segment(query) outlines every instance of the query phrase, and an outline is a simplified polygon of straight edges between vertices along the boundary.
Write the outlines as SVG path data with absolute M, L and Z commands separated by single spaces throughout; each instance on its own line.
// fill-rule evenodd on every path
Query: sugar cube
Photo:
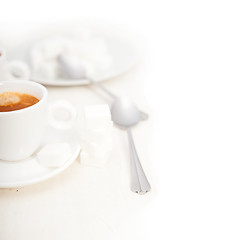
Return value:
M 86 129 L 101 129 L 107 127 L 108 127 L 112 124 L 111 121 L 111 116 L 109 106 L 106 104 L 99 104 L 101 105 L 96 105 L 86 106 L 84 110 L 85 114 L 85 125 Z
M 83 150 L 87 152 L 91 155 L 96 157 L 99 156 L 103 156 L 103 154 L 107 154 L 107 152 L 110 152 L 112 148 L 112 141 L 110 137 L 109 139 L 105 139 L 100 142 L 94 142 L 84 141 L 82 145 Z
M 43 62 L 43 54 L 41 50 L 42 49 L 40 49 L 36 47 L 35 47 L 33 48 L 32 48 L 30 52 L 30 56 L 31 66 L 34 71 L 37 69 L 38 69 L 39 65 Z
M 57 63 L 56 62 L 51 60 L 52 61 L 45 61 L 39 64 L 37 71 L 36 69 L 37 74 L 43 78 L 50 80 L 55 79 L 57 75 L 58 69 Z
M 109 158 L 112 148 L 112 143 L 113 123 L 111 120 L 111 115 L 109 107 L 107 104 L 96 105 L 86 106 L 84 110 L 85 122 L 85 127 L 83 130 L 83 137 L 82 135 L 83 143 L 82 145 L 83 151 L 81 154 L 81 163 L 86 165 L 95 166 L 99 167 L 105 164 Z
M 113 131 L 113 124 L 110 120 L 110 124 L 108 124 L 108 127 L 106 127 L 99 129 L 83 129 L 82 133 L 82 137 L 83 141 L 90 142 L 101 142 L 103 138 L 104 139 L 110 139 L 112 135 Z
M 80 155 L 80 163 L 86 166 L 98 167 L 102 167 L 107 162 L 110 155 L 109 151 L 105 156 L 105 154 L 102 156 L 92 156 L 88 153 L 84 151 L 82 151 Z

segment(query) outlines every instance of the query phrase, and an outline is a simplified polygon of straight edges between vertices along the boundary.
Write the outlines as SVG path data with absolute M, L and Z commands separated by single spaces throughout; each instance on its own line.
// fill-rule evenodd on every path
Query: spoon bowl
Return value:
M 121 127 L 126 128 L 131 127 L 137 124 L 141 119 L 140 112 L 133 101 L 132 101 L 127 97 L 123 97 L 125 96 L 116 98 L 112 104 L 111 109 L 111 113 L 113 122 L 114 122 Z
M 61 70 L 63 74 L 71 79 L 85 79 L 87 78 L 86 74 L 86 70 L 81 65 L 78 61 L 78 59 L 72 56 L 64 55 L 59 55 L 57 58 L 58 63 L 60 64 Z

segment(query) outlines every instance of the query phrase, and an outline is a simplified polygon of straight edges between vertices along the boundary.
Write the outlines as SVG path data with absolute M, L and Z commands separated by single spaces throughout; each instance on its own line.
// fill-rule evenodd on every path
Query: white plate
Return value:
M 102 81 L 110 79 L 124 73 L 134 66 L 138 60 L 138 57 L 135 50 L 129 42 L 124 39 L 112 34 L 111 35 L 102 31 L 101 33 L 100 31 L 95 33 L 95 35 L 102 37 L 105 41 L 108 47 L 108 53 L 112 56 L 113 60 L 113 65 L 108 72 L 106 72 L 99 77 L 96 81 Z M 15 59 L 22 60 L 26 61 L 30 66 L 29 59 L 29 52 L 32 45 L 38 41 L 45 38 L 49 36 L 54 36 L 53 32 L 46 31 L 46 33 L 42 33 L 38 34 L 39 36 L 35 36 L 34 39 L 29 39 L 23 43 L 8 51 L 8 58 L 11 60 Z M 43 79 L 36 75 L 32 74 L 31 80 L 38 82 L 45 85 L 58 86 L 66 86 L 85 85 L 89 82 L 85 79 L 74 80 L 66 79 L 54 79 L 50 80 Z M 65 30 L 63 28 L 55 32 L 55 34 L 67 35 L 70 33 L 69 29 Z M 74 33 L 73 28 L 71 34 L 72 36 Z
M 11 162 L 0 160 L 0 188 L 15 188 L 24 186 L 36 183 L 41 182 L 54 176 L 60 173 L 72 164 L 77 157 L 80 151 L 80 145 L 78 139 L 78 137 L 73 130 L 69 131 L 62 131 L 50 128 L 49 128 L 42 143 L 42 146 L 48 143 L 61 142 L 65 142 L 69 143 L 72 151 L 71 157 L 67 160 L 63 166 L 56 168 L 48 168 L 44 167 L 39 164 L 35 155 L 27 159 L 21 161 L 15 162 Z

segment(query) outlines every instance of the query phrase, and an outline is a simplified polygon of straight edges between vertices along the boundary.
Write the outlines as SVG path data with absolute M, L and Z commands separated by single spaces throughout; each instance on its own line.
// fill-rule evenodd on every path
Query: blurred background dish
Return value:
M 83 65 L 87 72 L 87 76 L 97 81 L 102 81 L 110 79 L 124 73 L 134 66 L 138 60 L 137 54 L 133 46 L 124 38 L 114 34 L 109 30 L 102 30 L 102 28 L 83 27 L 79 25 L 77 28 L 73 26 L 58 26 L 47 28 L 41 31 L 39 29 L 36 34 L 32 34 L 26 39 L 19 44 L 13 46 L 8 49 L 8 59 L 16 59 L 25 61 L 30 66 L 31 72 L 31 80 L 38 82 L 45 85 L 60 86 L 84 85 L 89 83 L 86 79 L 68 79 L 62 72 L 58 65 L 57 60 L 58 55 L 65 54 L 75 58 L 78 61 L 79 65 Z

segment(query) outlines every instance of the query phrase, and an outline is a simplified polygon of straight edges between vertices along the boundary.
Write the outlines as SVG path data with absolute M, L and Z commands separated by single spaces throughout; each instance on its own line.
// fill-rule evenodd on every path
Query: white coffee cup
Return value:
M 49 107 L 47 99 L 48 93 L 46 88 L 40 84 L 29 81 L 14 81 L 6 81 L 0 82 L 0 94 L 4 92 L 12 92 L 25 93 L 33 96 L 40 100 L 39 102 L 29 107 L 23 109 L 6 112 L 0 112 L 0 160 L 15 161 L 24 159 L 32 155 L 38 148 L 44 135 L 46 126 L 50 123 L 57 123 L 57 118 L 52 121 L 53 117 L 52 111 L 49 111 Z M 69 127 L 68 121 L 72 124 L 76 117 L 76 110 L 69 104 L 58 105 L 58 108 L 62 108 L 68 112 L 69 118 L 67 123 L 62 122 L 58 124 L 58 128 L 66 129 L 63 125 Z M 51 116 L 49 119 L 49 113 Z
M 25 62 L 19 60 L 7 61 L 6 56 L 6 51 L 0 48 L 0 81 L 7 80 L 29 80 L 30 76 L 30 70 L 28 66 Z

